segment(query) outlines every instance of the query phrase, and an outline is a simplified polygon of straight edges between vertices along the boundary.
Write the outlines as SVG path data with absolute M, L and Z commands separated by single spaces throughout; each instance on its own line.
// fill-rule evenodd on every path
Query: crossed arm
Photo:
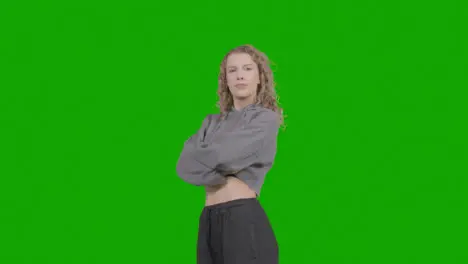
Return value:
M 238 128 L 233 131 L 225 132 L 214 137 L 213 141 L 208 144 L 204 142 L 205 133 L 210 121 L 210 117 L 205 118 L 201 129 L 185 143 L 176 167 L 177 173 L 183 180 L 191 184 L 209 186 L 222 184 L 226 182 L 226 175 L 230 174 L 234 174 L 250 166 L 256 162 L 261 158 L 263 148 L 271 140 L 276 140 L 276 136 L 278 129 L 277 114 L 272 111 L 267 109 L 263 109 L 255 112 L 250 116 L 248 116 L 244 126 Z

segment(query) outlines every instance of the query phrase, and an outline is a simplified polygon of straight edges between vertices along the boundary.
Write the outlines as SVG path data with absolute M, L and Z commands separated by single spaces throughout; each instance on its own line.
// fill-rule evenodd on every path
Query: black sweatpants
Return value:
M 256 197 L 255 198 L 240 199 L 204 207 L 200 219 L 197 249 L 197 264 L 279 264 L 279 251 L 277 242 L 272 228 L 265 212 Z

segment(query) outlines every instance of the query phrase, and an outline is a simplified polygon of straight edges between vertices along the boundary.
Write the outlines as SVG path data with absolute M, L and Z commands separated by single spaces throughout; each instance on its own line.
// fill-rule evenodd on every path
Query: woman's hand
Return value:
M 226 177 L 226 182 L 222 184 L 217 185 L 205 186 L 205 190 L 208 192 L 214 192 L 218 190 L 223 188 L 224 187 L 230 182 L 234 179 L 236 179 L 235 176 L 236 178 L 235 174 L 228 174 L 224 177 Z

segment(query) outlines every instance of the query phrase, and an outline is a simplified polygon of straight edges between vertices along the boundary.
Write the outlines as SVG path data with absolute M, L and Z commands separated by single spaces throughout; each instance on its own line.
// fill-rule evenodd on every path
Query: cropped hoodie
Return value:
M 278 115 L 273 111 L 256 104 L 252 104 L 238 111 L 234 108 L 223 116 L 219 114 L 210 114 L 205 118 L 199 131 L 185 142 L 176 167 L 177 175 L 186 182 L 198 186 L 211 186 L 226 183 L 226 176 L 233 176 L 244 182 L 259 195 L 267 173 L 272 166 L 276 155 L 277 137 L 279 128 Z

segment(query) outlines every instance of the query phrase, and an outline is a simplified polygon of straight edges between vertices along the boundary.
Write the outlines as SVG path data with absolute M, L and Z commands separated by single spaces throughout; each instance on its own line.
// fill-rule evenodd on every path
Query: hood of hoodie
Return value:
M 251 111 L 256 111 L 263 107 L 259 104 L 251 104 L 239 110 L 237 109 L 233 106 L 229 112 L 220 115 L 220 118 L 225 120 L 228 118 L 233 118 L 237 116 L 242 115 L 245 117 L 248 112 Z
M 238 110 L 233 106 L 231 109 L 230 113 L 244 113 L 251 110 L 257 110 L 262 107 L 258 104 L 250 104 L 243 108 L 239 110 Z

